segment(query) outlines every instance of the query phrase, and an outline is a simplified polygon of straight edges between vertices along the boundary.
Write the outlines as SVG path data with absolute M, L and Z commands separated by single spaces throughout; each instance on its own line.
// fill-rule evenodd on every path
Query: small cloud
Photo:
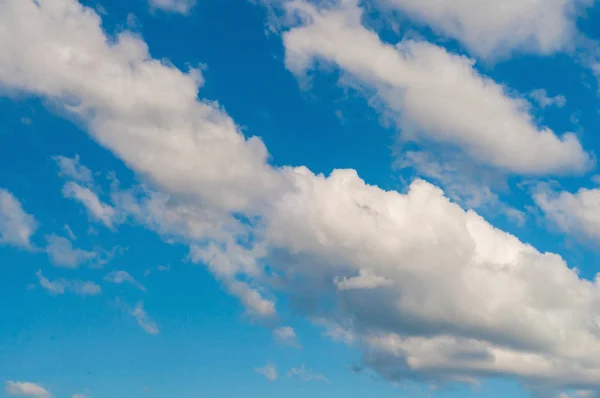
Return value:
M 275 339 L 278 343 L 294 347 L 300 347 L 295 331 L 292 327 L 287 326 L 283 327 L 280 327 L 274 330 L 273 333 Z
M 0 188 L 0 244 L 7 244 L 29 250 L 33 249 L 30 239 L 36 230 L 38 225 L 35 219 L 32 215 L 26 213 L 23 209 L 20 202 L 8 191 Z
M 171 268 L 171 266 L 169 265 L 158 265 L 158 266 L 154 268 L 150 268 L 145 270 L 144 275 L 146 277 L 150 275 L 153 271 L 164 272 L 169 272 Z
M 184 15 L 189 13 L 191 9 L 195 6 L 197 0 L 149 0 L 149 2 L 151 9 L 158 9 L 169 12 L 179 13 Z
M 89 188 L 70 181 L 65 184 L 62 191 L 64 197 L 73 199 L 82 204 L 86 208 L 90 218 L 103 223 L 108 229 L 113 229 L 118 220 L 118 214 L 115 208 L 108 204 L 104 203 L 99 199 L 98 195 Z
M 143 291 L 146 291 L 146 288 L 134 278 L 126 271 L 118 270 L 120 271 L 114 271 L 107 274 L 104 279 L 108 282 L 116 284 L 121 284 L 126 283 L 130 284 Z
M 63 156 L 56 156 L 52 158 L 57 164 L 59 168 L 59 176 L 66 177 L 73 180 L 83 183 L 88 184 L 93 182 L 93 176 L 91 170 L 84 165 L 80 164 L 80 160 L 79 155 L 75 155 L 75 157 L 71 158 Z
M 25 382 L 7 381 L 6 383 L 5 390 L 8 395 L 17 396 L 21 396 L 43 398 L 50 398 L 51 394 L 47 390 L 41 386 L 30 382 Z
M 43 276 L 43 275 L 40 269 L 36 274 L 38 278 L 40 286 L 53 295 L 62 295 L 69 292 L 82 296 L 90 296 L 99 295 L 102 290 L 100 286 L 93 282 L 89 281 L 69 280 L 62 278 L 52 281 Z
M 71 229 L 68 224 L 65 224 L 64 227 L 64 229 L 67 234 L 70 240 L 71 239 L 73 241 L 77 239 L 76 236 Z
M 92 260 L 97 257 L 97 253 L 87 251 L 73 247 L 72 243 L 66 238 L 52 234 L 47 236 L 46 235 L 47 246 L 46 251 L 52 263 L 57 266 L 68 268 L 76 268 L 84 263 Z
M 136 319 L 140 327 L 148 334 L 155 335 L 159 333 L 159 329 L 156 323 L 150 318 L 146 312 L 143 307 L 143 303 L 139 302 L 131 313 Z
M 566 99 L 563 95 L 559 95 L 552 97 L 548 96 L 546 90 L 542 89 L 537 89 L 539 90 L 534 90 L 529 93 L 529 97 L 535 101 L 541 108 L 545 108 L 551 106 L 555 106 L 562 109 L 566 104 Z
M 89 395 L 82 394 L 78 393 L 74 394 L 73 394 L 71 398 L 90 398 Z
M 272 365 L 266 365 L 265 367 L 259 368 L 255 368 L 255 371 L 259 374 L 263 376 L 268 380 L 272 382 L 276 380 L 278 377 L 276 368 Z
M 31 125 L 33 122 L 31 118 L 26 117 L 22 117 L 20 120 L 22 125 Z
M 293 368 L 287 373 L 288 377 L 296 377 L 304 381 L 318 381 L 329 382 L 329 380 L 323 375 L 306 368 L 302 364 L 300 368 Z

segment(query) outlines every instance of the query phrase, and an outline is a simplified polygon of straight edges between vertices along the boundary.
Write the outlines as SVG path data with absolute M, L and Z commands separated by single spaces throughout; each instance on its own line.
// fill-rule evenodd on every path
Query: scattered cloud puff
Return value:
M 184 14 L 188 14 L 192 8 L 196 5 L 197 0 L 149 0 L 150 5 L 152 9 L 159 9 L 165 11 L 179 13 Z
M 76 268 L 83 264 L 91 261 L 97 257 L 99 253 L 87 251 L 73 247 L 72 243 L 66 238 L 53 234 L 46 236 L 47 246 L 46 251 L 52 263 L 59 267 L 72 268 Z
M 142 302 L 139 302 L 135 307 L 131 313 L 136 319 L 140 327 L 147 333 L 152 335 L 156 335 L 160 332 L 158 326 L 154 320 L 148 315 L 144 309 Z
M 600 242 L 600 188 L 595 188 L 589 189 L 584 187 L 575 193 L 554 190 L 546 184 L 540 184 L 534 191 L 532 196 L 535 202 L 545 215 L 547 219 L 555 225 L 562 231 L 568 234 L 572 234 L 578 237 L 596 242 Z
M 565 106 L 567 101 L 565 96 L 561 95 L 553 96 L 555 97 L 550 97 L 547 92 L 543 89 L 538 89 L 529 93 L 530 98 L 531 98 L 542 108 L 546 108 L 552 106 L 556 107 L 561 108 Z
M 6 393 L 13 396 L 20 396 L 42 398 L 51 398 L 51 394 L 47 390 L 41 386 L 33 383 L 28 382 L 8 381 L 7 380 L 5 388 Z
M 91 281 L 67 280 L 69 279 L 62 278 L 52 281 L 43 276 L 42 271 L 40 270 L 35 274 L 38 278 L 40 286 L 46 290 L 49 293 L 53 295 L 62 295 L 68 292 L 70 292 L 80 296 L 93 296 L 101 294 L 102 290 L 100 286 Z
M 33 216 L 25 212 L 22 207 L 20 202 L 7 190 L 0 188 L 0 244 L 4 244 L 11 245 L 28 250 L 33 249 L 30 239 L 37 229 L 38 224 Z
M 168 272 L 171 270 L 171 266 L 169 265 L 158 265 L 157 267 L 151 268 L 145 270 L 144 275 L 146 277 L 150 275 L 153 271 L 161 272 Z
M 59 175 L 73 180 L 85 184 L 91 184 L 93 181 L 93 175 L 90 169 L 80 163 L 80 159 L 79 155 L 76 155 L 72 158 L 64 156 L 56 156 L 53 158 L 56 162 L 59 168 Z
M 109 273 L 105 275 L 105 280 L 111 283 L 117 284 L 121 284 L 125 283 L 130 284 L 143 291 L 146 291 L 146 288 L 126 271 L 118 270 L 120 271 L 114 271 Z
M 273 332 L 274 337 L 277 342 L 281 344 L 299 348 L 301 345 L 299 344 L 297 336 L 295 331 L 292 327 L 286 326 L 276 328 Z
M 117 213 L 114 208 L 100 201 L 96 193 L 91 190 L 90 188 L 82 186 L 74 182 L 67 182 L 63 188 L 63 195 L 67 198 L 72 198 L 79 202 L 87 209 L 88 213 L 92 219 L 102 222 L 108 229 L 113 229 L 116 222 Z
M 255 371 L 259 374 L 263 376 L 268 380 L 272 382 L 276 380 L 277 380 L 278 376 L 276 367 L 272 365 L 267 365 L 264 367 L 260 368 L 256 368 Z
M 329 382 L 329 380 L 323 375 L 306 368 L 304 364 L 297 368 L 293 368 L 287 373 L 288 377 L 298 378 L 303 381 L 307 382 L 308 381 L 316 381 Z

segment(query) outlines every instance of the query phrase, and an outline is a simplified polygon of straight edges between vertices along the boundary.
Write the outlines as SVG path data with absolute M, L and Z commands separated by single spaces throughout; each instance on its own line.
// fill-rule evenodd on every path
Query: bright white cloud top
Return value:
M 355 1 L 344 1 L 342 6 L 319 9 L 308 2 L 294 1 L 287 5 L 288 12 L 303 20 L 300 25 L 291 29 L 284 34 L 287 67 L 301 78 L 321 61 L 334 64 L 363 84 L 374 90 L 392 115 L 406 140 L 426 140 L 458 146 L 477 161 L 517 173 L 538 175 L 552 173 L 582 172 L 590 168 L 594 160 L 584 151 L 575 134 L 567 133 L 559 137 L 551 129 L 538 127 L 528 112 L 530 105 L 526 100 L 509 95 L 505 87 L 478 73 L 473 67 L 474 60 L 450 53 L 445 49 L 423 41 L 404 40 L 394 46 L 382 42 L 376 33 L 365 28 L 361 23 L 362 11 Z
M 556 254 L 541 252 L 493 226 L 473 211 L 466 211 L 449 200 L 439 188 L 416 179 L 405 194 L 366 184 L 354 170 L 336 170 L 328 176 L 316 175 L 305 167 L 274 168 L 267 163 L 268 152 L 260 138 L 244 136 L 230 117 L 217 104 L 196 98 L 204 79 L 198 69 L 183 71 L 151 57 L 145 41 L 126 31 L 109 41 L 95 12 L 73 0 L 6 0 L 0 4 L 0 83 L 14 91 L 51 100 L 86 125 L 90 135 L 131 167 L 149 188 L 141 192 L 113 189 L 111 200 L 116 212 L 190 245 L 191 258 L 206 265 L 225 287 L 245 304 L 250 314 L 277 323 L 276 294 L 311 299 L 314 304 L 303 312 L 344 331 L 348 341 L 362 348 L 368 365 L 390 380 L 464 381 L 487 376 L 507 376 L 539 388 L 600 388 L 600 281 L 583 280 Z M 359 22 L 360 10 L 351 3 L 343 9 L 322 11 L 298 1 L 293 8 L 304 21 L 285 35 L 288 67 L 300 75 L 318 59 L 331 61 L 376 88 L 391 109 L 402 114 L 398 123 L 425 138 L 458 145 L 476 159 L 516 173 L 535 174 L 584 171 L 592 161 L 575 136 L 538 128 L 527 111 L 527 102 L 507 95 L 503 87 L 475 73 L 470 60 L 424 42 L 403 42 L 397 49 L 382 43 L 375 33 L 367 31 Z M 55 237 L 49 242 L 56 264 L 75 268 L 88 255 L 74 251 L 68 239 Z M 159 334 L 159 329 L 140 303 L 129 312 L 148 334 Z M 302 367 L 289 374 L 308 380 L 328 380 Z M 102 202 L 74 194 L 89 209 L 107 209 Z M 245 224 L 232 216 L 233 211 L 251 217 Z M 266 367 L 260 372 L 271 380 L 277 375 Z
M 497 58 L 513 51 L 529 51 L 543 54 L 547 54 L 567 49 L 577 34 L 576 15 L 582 8 L 593 4 L 592 0 L 466 0 L 446 1 L 428 0 L 376 0 L 382 5 L 400 10 L 415 19 L 429 25 L 441 34 L 457 39 L 476 55 L 487 58 Z

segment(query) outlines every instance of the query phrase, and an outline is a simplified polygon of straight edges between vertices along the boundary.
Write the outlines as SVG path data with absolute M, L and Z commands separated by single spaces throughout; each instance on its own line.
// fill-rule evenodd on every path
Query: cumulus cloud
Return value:
M 188 14 L 192 8 L 196 5 L 196 0 L 149 0 L 150 5 L 152 9 L 159 9 L 165 11 L 179 13 L 184 14 Z
M 62 278 L 52 281 L 43 276 L 41 269 L 35 274 L 38 278 L 40 286 L 46 290 L 49 293 L 53 295 L 62 295 L 69 292 L 82 296 L 90 296 L 99 295 L 102 290 L 100 286 L 91 281 L 70 280 Z
M 256 368 L 255 371 L 259 374 L 263 376 L 268 380 L 272 382 L 273 381 L 277 380 L 278 376 L 277 371 L 275 366 L 271 365 L 267 365 L 264 367 L 260 368 Z
M 0 244 L 6 244 L 30 250 L 32 249 L 32 245 L 30 239 L 36 230 L 38 225 L 35 219 L 32 215 L 26 213 L 23 209 L 20 202 L 7 190 L 0 188 Z
M 438 1 L 434 0 L 377 0 L 384 6 L 399 10 L 413 18 L 431 26 L 435 30 L 443 35 L 457 39 L 473 53 L 484 58 L 498 58 L 514 51 L 523 51 L 548 54 L 570 48 L 577 33 L 576 13 L 580 8 L 594 4 L 591 0 L 507 0 L 501 1 L 483 0 Z
M 363 350 L 365 364 L 389 380 L 461 381 L 489 377 L 514 378 L 530 386 L 549 388 L 553 393 L 566 388 L 600 389 L 600 280 L 583 280 L 555 253 L 543 253 L 494 227 L 473 211 L 466 211 L 448 199 L 440 188 L 416 179 L 405 193 L 383 190 L 365 183 L 354 170 L 335 170 L 329 175 L 316 175 L 305 167 L 270 167 L 265 146 L 257 137 L 246 138 L 219 105 L 196 98 L 203 79 L 197 70 L 182 71 L 152 58 L 143 40 L 125 31 L 112 40 L 102 32 L 99 15 L 73 0 L 9 0 L 0 3 L 0 69 L 0 82 L 7 88 L 52 100 L 85 124 L 92 137 L 119 157 L 140 176 L 148 190 L 117 190 L 110 196 L 114 206 L 163 235 L 190 244 L 190 259 L 205 264 L 231 294 L 239 297 L 253 315 L 276 320 L 276 297 L 285 296 L 299 313 L 319 320 L 330 334 Z M 565 169 L 581 170 L 589 159 L 574 137 L 559 139 L 552 132 L 535 128 L 520 101 L 506 96 L 501 87 L 475 74 L 469 61 L 426 43 L 403 43 L 400 50 L 382 44 L 377 37 L 360 26 L 358 8 L 323 12 L 306 5 L 300 14 L 306 17 L 303 25 L 287 33 L 286 46 L 295 48 L 287 62 L 313 61 L 314 48 L 320 46 L 320 57 L 333 52 L 344 65 L 361 64 L 356 72 L 388 86 L 395 82 L 409 95 L 402 108 L 412 126 L 429 131 L 427 137 L 445 139 L 438 126 L 446 126 L 451 142 L 461 144 L 470 154 L 481 151 L 482 161 L 517 172 L 543 173 Z M 131 313 L 148 333 L 158 333 L 158 328 L 139 303 Z M 301 366 L 290 374 L 301 377 L 309 371 Z M 416 86 L 404 77 L 417 75 Z M 373 73 L 371 59 L 381 59 Z M 48 69 L 46 59 L 56 60 Z
M 405 39 L 395 46 L 383 43 L 377 35 L 361 24 L 362 11 L 354 1 L 343 1 L 340 7 L 320 9 L 304 1 L 288 2 L 289 13 L 301 19 L 302 23 L 283 34 L 286 53 L 285 63 L 288 69 L 301 78 L 322 62 L 336 65 L 363 85 L 375 91 L 384 108 L 396 122 L 404 140 L 431 141 L 459 147 L 478 162 L 494 166 L 510 172 L 532 174 L 582 172 L 593 164 L 592 158 L 584 150 L 574 134 L 566 133 L 559 137 L 549 128 L 537 126 L 528 111 L 530 104 L 523 99 L 511 96 L 505 87 L 478 73 L 473 66 L 474 61 L 466 57 L 450 53 L 445 49 L 426 42 Z
M 47 390 L 41 386 L 33 383 L 28 382 L 8 381 L 7 380 L 5 388 L 6 393 L 13 396 L 21 396 L 43 398 L 50 398 L 51 394 Z
M 596 188 L 591 189 L 583 188 L 575 193 L 564 191 L 556 191 L 545 185 L 540 185 L 535 190 L 533 194 L 533 198 L 535 202 L 549 220 L 564 232 L 575 235 L 582 238 L 594 241 L 600 241 L 600 189 Z
M 147 333 L 151 335 L 155 335 L 160 332 L 158 326 L 154 320 L 149 316 L 145 310 L 142 302 L 139 302 L 131 312 L 131 314 L 135 317 L 137 321 L 139 326 Z
M 121 270 L 117 271 L 114 271 L 107 274 L 104 279 L 110 283 L 119 284 L 128 283 L 143 291 L 146 291 L 146 288 L 132 276 L 128 272 Z

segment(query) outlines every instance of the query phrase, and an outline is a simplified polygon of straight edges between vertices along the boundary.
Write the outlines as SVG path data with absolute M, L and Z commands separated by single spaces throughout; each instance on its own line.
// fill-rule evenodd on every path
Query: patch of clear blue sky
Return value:
M 43 253 L 29 253 L 0 245 L 0 353 L 0 378 L 40 382 L 58 397 L 67 397 L 88 387 L 94 397 L 262 397 L 427 397 L 426 391 L 412 387 L 406 390 L 350 372 L 349 365 L 360 360 L 360 353 L 323 337 L 320 331 L 284 308 L 283 314 L 297 330 L 303 349 L 282 348 L 273 341 L 269 330 L 247 320 L 237 300 L 227 295 L 205 269 L 185 262 L 185 247 L 163 243 L 157 235 L 139 227 L 123 226 L 115 233 L 95 225 L 98 234 L 88 234 L 89 220 L 80 205 L 61 197 L 62 182 L 52 156 L 80 154 L 82 163 L 101 175 L 97 179 L 107 189 L 106 173 L 114 171 L 125 186 L 135 183 L 134 176 L 118 159 L 89 139 L 77 126 L 34 99 L 0 99 L 0 185 L 17 195 L 27 212 L 35 215 L 41 225 L 33 241 L 43 247 L 45 234 L 64 234 L 63 227 L 67 223 L 77 236 L 76 245 L 87 250 L 98 245 L 108 249 L 117 246 L 129 248 L 106 266 L 106 271 L 125 268 L 149 289 L 146 294 L 124 286 L 103 285 L 103 296 L 82 298 L 71 295 L 51 297 L 40 289 L 28 290 L 26 286 L 36 283 L 35 272 L 40 268 L 49 279 L 65 277 L 100 281 L 103 272 L 87 269 L 69 270 L 53 268 Z M 337 75 L 317 75 L 311 90 L 303 93 L 294 77 L 284 69 L 280 37 L 264 35 L 264 11 L 245 0 L 200 1 L 189 16 L 149 12 L 145 0 L 100 2 L 107 12 L 102 18 L 106 30 L 111 34 L 124 27 L 129 13 L 136 15 L 138 28 L 154 57 L 170 59 L 176 66 L 207 64 L 206 83 L 199 96 L 219 101 L 248 135 L 259 135 L 267 145 L 274 164 L 305 165 L 317 172 L 329 173 L 334 168 L 355 168 L 367 182 L 388 189 L 402 189 L 391 153 L 395 131 L 381 126 L 377 115 L 359 95 L 345 93 L 336 86 Z M 593 150 L 600 147 L 595 129 L 598 124 L 596 83 L 588 70 L 565 55 L 549 57 L 520 57 L 494 65 L 478 65 L 479 70 L 522 93 L 543 87 L 552 95 L 565 94 L 568 106 L 536 115 L 557 131 L 585 131 L 581 138 L 586 148 Z M 557 251 L 589 276 L 599 268 L 595 253 L 585 247 L 570 248 L 561 237 L 531 223 L 521 230 L 500 217 L 493 222 L 543 250 Z M 516 397 L 529 395 L 512 382 L 494 381 L 474 389 L 467 387 L 433 392 L 435 397 Z M 147 336 L 115 300 L 116 296 L 130 306 L 141 300 L 162 331 L 158 336 Z M 327 376 L 331 383 L 290 381 L 284 374 L 292 367 L 303 365 Z M 253 371 L 269 362 L 277 365 L 281 380 L 271 384 Z M 143 276 L 145 269 L 170 263 L 172 272 Z M 508 201 L 520 208 L 531 200 L 518 192 Z M 575 187 L 588 184 L 586 179 L 562 179 L 563 185 Z M 404 23 L 435 42 L 430 31 Z M 594 37 L 594 25 L 587 21 L 585 32 Z M 395 41 L 394 32 L 384 32 L 384 40 Z M 460 51 L 454 42 L 444 44 Z

